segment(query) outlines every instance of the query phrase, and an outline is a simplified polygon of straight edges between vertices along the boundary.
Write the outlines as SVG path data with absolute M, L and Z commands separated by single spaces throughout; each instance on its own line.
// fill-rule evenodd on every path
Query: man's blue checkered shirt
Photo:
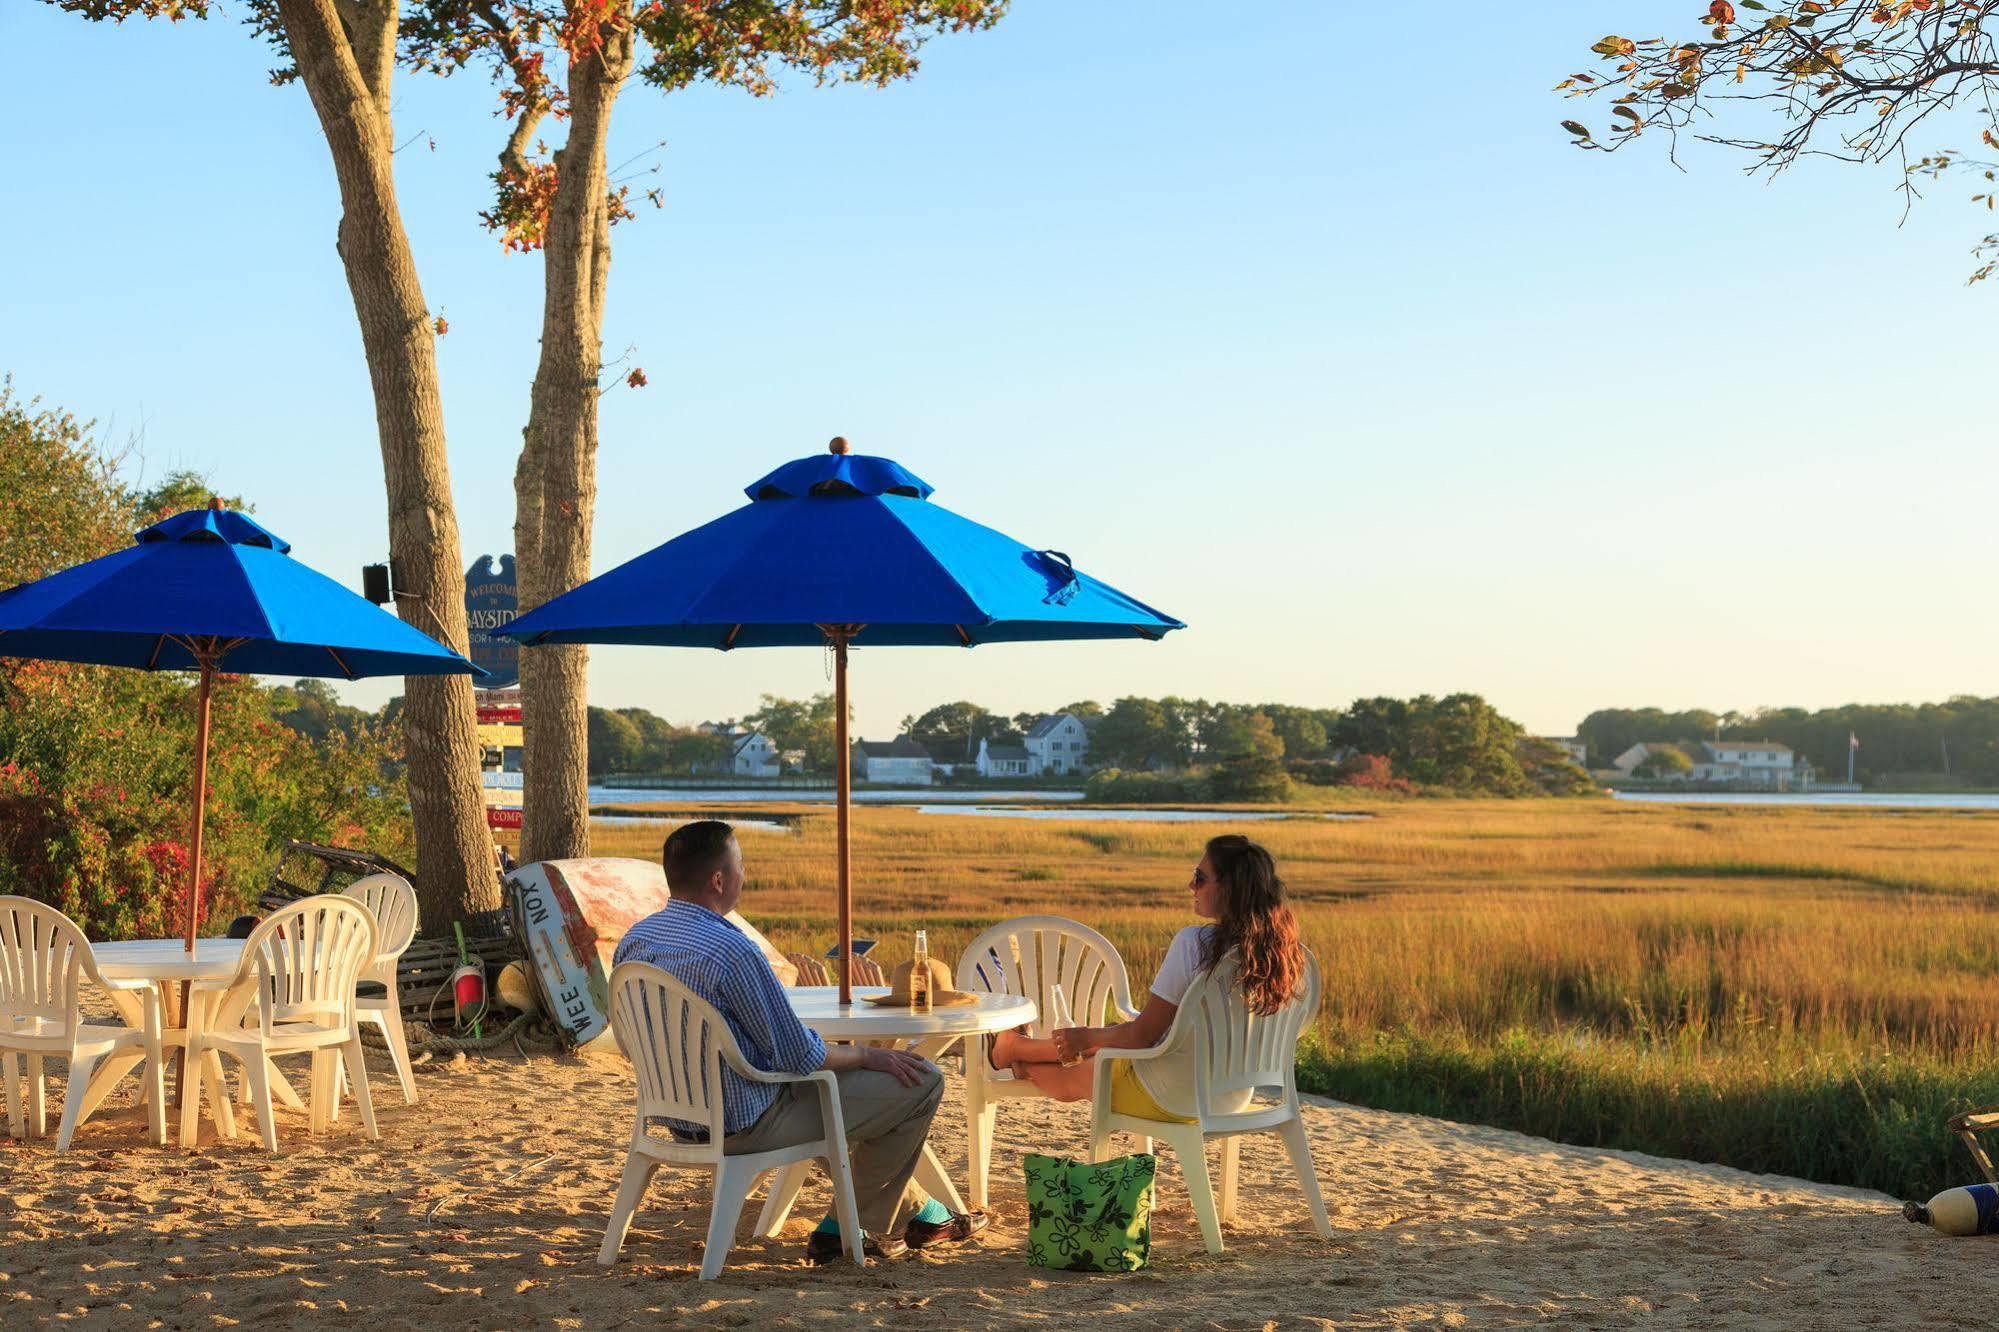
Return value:
M 614 965 L 633 960 L 661 967 L 717 1009 L 727 1023 L 748 1063 L 765 1072 L 803 1074 L 820 1069 L 826 1052 L 823 1039 L 800 1023 L 783 988 L 760 949 L 726 918 L 696 904 L 676 899 L 630 928 L 615 950 Z M 777 1097 L 780 1087 L 747 1080 L 722 1066 L 725 1133 L 734 1134 L 754 1124 Z M 667 1125 L 680 1135 L 705 1135 L 706 1126 L 669 1120 Z

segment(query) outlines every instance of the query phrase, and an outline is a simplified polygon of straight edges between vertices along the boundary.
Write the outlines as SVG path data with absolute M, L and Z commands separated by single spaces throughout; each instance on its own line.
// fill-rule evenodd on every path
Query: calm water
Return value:
M 1362 813 L 1295 813 L 1279 811 L 1240 811 L 1162 808 L 1158 809 L 1035 808 L 947 805 L 919 805 L 916 812 L 929 814 L 1039 820 L 1183 823 L 1202 822 L 1224 823 L 1294 819 L 1363 820 L 1374 816 Z
M 794 789 L 765 787 L 725 788 L 623 788 L 592 785 L 587 789 L 590 804 L 652 802 L 697 803 L 833 803 L 836 794 L 831 787 Z M 907 789 L 858 789 L 853 792 L 854 803 L 895 804 L 1058 803 L 1079 801 L 1084 797 L 1081 791 L 911 788 Z
M 1620 801 L 1690 805 L 1756 805 L 1879 808 L 1999 810 L 1999 793 L 1916 793 L 1828 792 L 1806 793 L 1692 792 L 1682 794 L 1663 792 L 1616 792 L 1614 798 Z

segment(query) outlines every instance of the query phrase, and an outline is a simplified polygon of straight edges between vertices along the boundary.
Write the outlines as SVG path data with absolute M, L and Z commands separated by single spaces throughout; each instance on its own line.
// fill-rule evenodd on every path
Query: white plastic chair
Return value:
M 714 1280 L 722 1271 L 745 1202 L 760 1176 L 776 1168 L 821 1157 L 826 1162 L 844 1249 L 858 1265 L 864 1261 L 837 1081 L 830 1070 L 800 1076 L 767 1073 L 747 1063 L 721 1014 L 670 974 L 652 965 L 629 961 L 615 967 L 609 982 L 609 1017 L 616 1040 L 631 1062 L 637 1079 L 636 1110 L 631 1142 L 597 1262 L 613 1265 L 653 1173 L 664 1163 L 713 1171 L 714 1185 L 700 1280 Z M 722 1065 L 745 1079 L 765 1084 L 812 1082 L 820 1096 L 825 1136 L 803 1144 L 756 1154 L 726 1155 Z M 680 1142 L 648 1133 L 647 1120 L 663 1117 L 708 1127 L 706 1142 Z
M 982 932 L 966 950 L 953 978 L 958 988 L 968 991 L 1026 996 L 1035 1002 L 1044 1027 L 1051 1008 L 1050 986 L 1061 984 L 1075 1020 L 1084 1026 L 1103 1023 L 1109 1005 L 1113 1022 L 1135 1018 L 1126 966 L 1109 939 L 1084 924 L 1057 916 L 1025 916 L 1003 922 Z M 1045 1096 L 1034 1084 L 992 1069 L 987 1058 L 991 1037 L 965 1041 L 965 1095 L 968 1117 L 968 1204 L 975 1209 L 987 1206 L 991 1150 L 999 1101 Z
M 382 984 L 385 994 L 356 996 L 356 1019 L 376 1025 L 383 1033 L 407 1103 L 412 1105 L 418 1100 L 402 1018 L 397 979 L 398 961 L 414 940 L 418 924 L 417 900 L 411 886 L 400 876 L 387 872 L 366 876 L 347 887 L 342 895 L 360 901 L 374 917 L 379 931 L 377 956 L 362 972 L 361 981 Z
M 55 1150 L 67 1151 L 80 1117 L 92 1070 L 106 1057 L 135 1047 L 143 1052 L 150 1134 L 156 1146 L 165 1142 L 164 1097 L 161 1051 L 161 1012 L 158 992 L 147 980 L 113 981 L 102 976 L 87 937 L 71 919 L 55 908 L 18 896 L 0 896 L 0 1067 L 10 1135 L 16 1138 L 46 1134 L 44 1060 L 51 1057 L 68 1060 L 68 1079 Z M 84 1023 L 81 1014 L 82 983 L 87 979 L 111 994 L 121 1014 L 129 1017 L 137 1004 L 141 1027 Z M 26 1089 L 20 1087 L 19 1059 L 26 1058 Z
M 1108 1159 L 1110 1136 L 1116 1131 L 1161 1139 L 1176 1151 L 1208 1252 L 1222 1253 L 1221 1222 L 1235 1218 L 1239 1135 L 1272 1131 L 1281 1135 L 1321 1238 L 1331 1238 L 1332 1231 L 1315 1172 L 1295 1082 L 1296 1044 L 1318 1008 L 1321 994 L 1319 965 L 1308 952 L 1305 980 L 1297 995 L 1275 1015 L 1259 1016 L 1251 1012 L 1237 985 L 1234 959 L 1226 959 L 1188 988 L 1171 1027 L 1156 1047 L 1097 1053 L 1091 1132 L 1091 1160 Z M 1192 1061 L 1193 1102 L 1185 1105 L 1160 1103 L 1160 1109 L 1198 1121 L 1186 1125 L 1119 1114 L 1111 1106 L 1111 1080 L 1115 1058 L 1138 1062 L 1175 1059 Z M 1205 1143 L 1211 1137 L 1223 1137 L 1222 1188 L 1219 1210 L 1206 1164 Z M 1277 1104 L 1256 1104 L 1253 1093 L 1260 1087 L 1279 1087 L 1282 1094 Z
M 274 1154 L 278 1151 L 271 1079 L 271 1059 L 301 1053 L 312 1055 L 309 1130 L 316 1133 L 326 1125 L 340 1090 L 337 1070 L 342 1059 L 368 1137 L 379 1139 L 368 1086 L 355 1008 L 355 989 L 363 971 L 378 954 L 376 919 L 358 902 L 343 896 L 321 895 L 298 900 L 267 917 L 248 935 L 236 975 L 225 983 L 196 984 L 190 1002 L 204 1002 L 213 1016 L 190 1034 L 187 1058 L 192 1069 L 213 1051 L 228 1054 L 241 1062 L 259 1118 L 264 1146 Z M 181 1139 L 192 1144 L 200 1097 L 189 1094 L 182 1103 Z M 218 1127 L 226 1139 L 235 1135 L 227 1104 L 217 1104 Z

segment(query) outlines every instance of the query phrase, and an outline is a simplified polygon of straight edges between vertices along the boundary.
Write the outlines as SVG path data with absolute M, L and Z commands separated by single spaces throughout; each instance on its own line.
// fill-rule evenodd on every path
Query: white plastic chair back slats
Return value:
M 661 974 L 648 975 L 635 968 L 614 975 L 610 995 L 611 1024 L 619 1044 L 633 1065 L 638 1085 L 637 1112 L 641 1129 L 652 1118 L 665 1118 L 708 1127 L 710 1144 L 719 1156 L 726 1118 L 721 1075 L 724 1044 L 735 1054 L 734 1038 L 717 1010 L 689 990 Z
M 0 897 L 0 1034 L 14 1038 L 9 1042 L 22 1049 L 45 1044 L 52 1051 L 68 1051 L 80 1024 L 79 993 L 81 978 L 97 973 L 88 941 L 79 928 L 61 911 L 24 897 Z
M 328 1026 L 341 1026 L 351 1021 L 356 984 L 376 954 L 377 931 L 374 917 L 360 903 L 342 896 L 321 895 L 294 902 L 263 920 L 246 940 L 237 980 L 230 988 L 219 1015 L 221 1026 L 239 1023 L 253 994 L 258 997 L 258 1025 L 267 1036 L 286 1023 L 306 1022 Z
M 1148 1063 L 1183 1060 L 1191 1063 L 1193 1105 L 1178 1105 L 1159 1097 L 1161 1110 L 1192 1119 L 1179 1123 L 1121 1112 L 1113 1106 L 1112 1075 L 1114 1061 L 1100 1058 L 1094 1070 L 1090 1158 L 1108 1160 L 1113 1132 L 1162 1139 L 1176 1154 L 1208 1252 L 1223 1253 L 1222 1222 L 1233 1219 L 1236 1209 L 1240 1134 L 1273 1132 L 1281 1138 L 1321 1239 L 1333 1234 L 1320 1187 L 1296 1087 L 1295 1044 L 1320 1006 L 1321 978 L 1317 960 L 1307 953 L 1299 990 L 1277 1013 L 1256 1015 L 1238 989 L 1238 965 L 1232 956 L 1189 985 L 1165 1038 L 1156 1046 L 1123 1054 L 1141 1073 Z M 1221 1186 L 1218 1198 L 1206 1162 L 1206 1142 L 1211 1136 L 1223 1139 Z M 1272 1086 L 1281 1092 L 1276 1102 L 1257 1103 L 1254 1091 Z
M 1050 986 L 1061 984 L 1075 1021 L 1088 1025 L 1122 1019 L 1132 1006 L 1127 971 L 1114 946 L 1098 932 L 1078 922 L 1055 916 L 1029 916 L 1007 921 L 982 933 L 967 950 L 954 981 L 963 989 L 1023 996 L 1035 1001 L 1045 1023 L 1050 1006 Z
M 1190 986 L 1176 1017 L 1176 1031 L 1167 1043 L 1178 1057 L 1190 1057 L 1195 1063 L 1195 1107 L 1163 1107 L 1209 1119 L 1224 1119 L 1241 1111 L 1249 1095 L 1260 1087 L 1278 1087 L 1293 1091 L 1296 1047 L 1305 1027 L 1316 1013 L 1320 998 L 1320 978 L 1317 960 L 1307 953 L 1305 973 L 1297 994 L 1277 1012 L 1265 1016 L 1254 1013 L 1237 986 L 1237 960 L 1228 957 Z
M 410 947 L 418 927 L 417 899 L 409 883 L 398 875 L 385 872 L 367 876 L 348 886 L 342 895 L 360 902 L 375 919 L 378 931 L 377 954 L 364 973 L 365 980 L 387 983 L 395 979 L 395 961 Z

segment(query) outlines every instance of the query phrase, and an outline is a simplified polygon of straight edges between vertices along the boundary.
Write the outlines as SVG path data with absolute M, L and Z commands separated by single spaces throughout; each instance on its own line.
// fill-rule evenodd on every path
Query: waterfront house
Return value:
M 1028 758 L 1027 776 L 1069 775 L 1085 772 L 1089 742 L 1088 730 L 1082 720 L 1069 713 L 1043 715 L 1026 733 L 1023 745 Z
M 888 742 L 857 741 L 855 746 L 854 765 L 856 776 L 865 782 L 928 787 L 933 781 L 933 762 L 930 751 L 906 734 Z
M 1024 744 L 1006 744 L 994 745 L 982 737 L 976 761 L 977 772 L 983 777 L 1025 777 L 1033 775 L 1031 755 Z
M 1769 741 L 1716 740 L 1678 743 L 1655 741 L 1636 743 L 1615 758 L 1612 765 L 1623 777 L 1629 778 L 1660 750 L 1679 750 L 1690 761 L 1686 771 L 1661 775 L 1663 780 L 1783 790 L 1809 782 L 1809 765 L 1802 765 L 1789 746 Z
M 710 723 L 702 728 L 725 742 L 729 747 L 719 759 L 697 765 L 699 775 L 771 778 L 781 775 L 784 762 L 773 742 L 760 732 L 735 730 Z

